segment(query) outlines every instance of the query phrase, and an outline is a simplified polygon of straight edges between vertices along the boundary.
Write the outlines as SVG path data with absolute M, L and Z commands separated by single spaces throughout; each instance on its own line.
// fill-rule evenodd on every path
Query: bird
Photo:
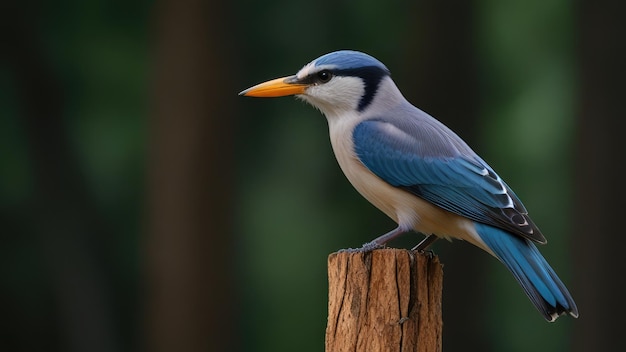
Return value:
M 454 132 L 438 120 L 411 104 L 403 95 L 392 79 L 390 71 L 381 61 L 363 52 L 351 50 L 339 50 L 321 56 L 302 67 L 296 74 L 264 82 L 242 91 L 238 95 L 252 97 L 269 97 L 294 96 L 317 108 L 327 119 L 331 145 L 339 166 L 351 184 L 361 195 L 395 222 L 396 228 L 363 245 L 362 250 L 372 250 L 383 246 L 392 239 L 411 231 L 427 236 L 413 249 L 423 251 L 439 238 L 464 240 L 478 247 L 498 259 L 511 272 L 535 307 L 551 323 L 563 314 L 578 318 L 578 309 L 569 291 L 539 251 L 536 244 L 546 244 L 546 238 L 531 219 L 527 210 L 514 192 L 496 172 Z

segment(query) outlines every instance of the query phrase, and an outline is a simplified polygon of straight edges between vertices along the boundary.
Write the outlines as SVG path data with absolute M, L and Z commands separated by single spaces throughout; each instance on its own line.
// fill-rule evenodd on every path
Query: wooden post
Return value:
M 443 271 L 438 257 L 402 249 L 379 249 L 370 252 L 344 251 L 331 254 L 328 259 L 329 292 L 328 319 L 325 342 L 326 352 L 338 352 L 342 351 L 361 352 L 370 351 L 374 352 L 391 351 L 406 352 L 410 351 L 429 352 L 442 352 L 442 329 L 441 306 Z

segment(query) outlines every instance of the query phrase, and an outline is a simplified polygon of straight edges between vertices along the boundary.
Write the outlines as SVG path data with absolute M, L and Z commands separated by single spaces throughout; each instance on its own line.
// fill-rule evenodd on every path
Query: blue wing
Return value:
M 357 125 L 353 133 L 353 139 L 355 152 L 360 161 L 372 172 L 391 185 L 404 189 L 444 209 L 481 223 L 495 226 L 540 243 L 545 243 L 545 239 L 528 216 L 526 210 L 519 199 L 491 168 L 467 146 L 457 135 L 433 119 L 411 123 L 399 121 L 366 120 Z

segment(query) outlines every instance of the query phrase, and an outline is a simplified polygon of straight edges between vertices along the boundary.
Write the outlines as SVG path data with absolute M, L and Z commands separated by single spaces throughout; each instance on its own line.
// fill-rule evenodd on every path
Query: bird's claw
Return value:
M 370 252 L 374 250 L 379 249 L 385 248 L 385 246 L 384 244 L 380 244 L 373 241 L 372 242 L 368 242 L 364 244 L 363 245 L 359 250 L 365 252 Z
M 363 252 L 365 253 L 373 251 L 377 249 L 380 249 L 385 248 L 385 245 L 377 243 L 373 241 L 371 242 L 365 243 L 362 247 L 358 248 L 353 248 L 341 249 L 337 252 L 346 252 L 350 253 Z
M 429 249 L 427 250 L 418 249 L 414 249 L 412 250 L 416 251 L 421 254 L 426 256 L 430 259 L 432 259 L 436 256 L 435 255 L 434 251 Z

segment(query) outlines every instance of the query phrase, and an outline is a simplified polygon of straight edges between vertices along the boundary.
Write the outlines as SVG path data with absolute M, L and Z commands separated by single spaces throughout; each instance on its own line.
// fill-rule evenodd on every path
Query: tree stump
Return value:
M 328 319 L 325 344 L 327 352 L 353 351 L 358 352 L 372 351 L 376 352 L 389 351 L 406 352 L 410 351 L 431 352 L 438 352 L 442 350 L 442 329 L 441 306 L 443 271 L 438 257 L 418 252 L 401 249 L 380 249 L 368 252 L 347 250 L 331 254 L 328 259 L 329 292 Z

